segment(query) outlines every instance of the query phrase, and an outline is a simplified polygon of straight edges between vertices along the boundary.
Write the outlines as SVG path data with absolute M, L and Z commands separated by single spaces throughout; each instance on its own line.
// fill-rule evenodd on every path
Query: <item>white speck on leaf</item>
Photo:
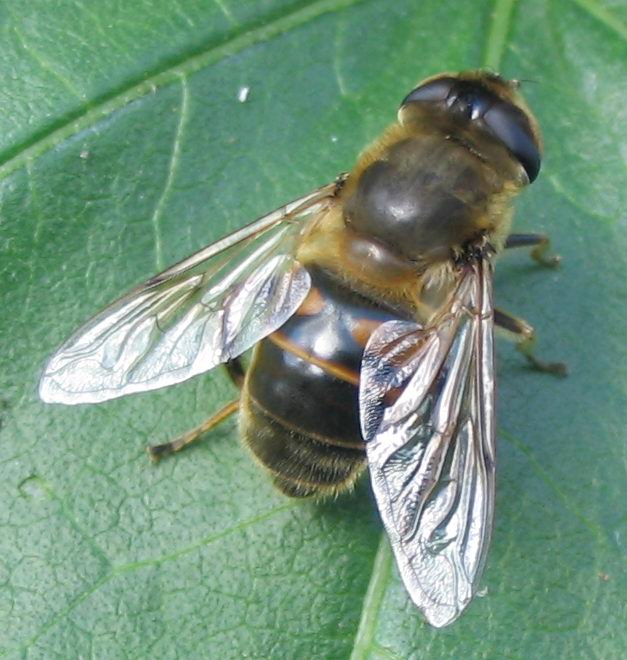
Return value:
M 250 91 L 250 87 L 248 86 L 241 86 L 238 90 L 237 96 L 238 100 L 240 103 L 244 103 L 247 101 Z

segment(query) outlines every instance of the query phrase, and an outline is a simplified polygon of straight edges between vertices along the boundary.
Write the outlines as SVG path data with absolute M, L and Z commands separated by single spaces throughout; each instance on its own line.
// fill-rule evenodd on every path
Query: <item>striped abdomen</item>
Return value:
M 276 486 L 287 495 L 297 497 L 333 494 L 351 486 L 365 466 L 365 452 L 359 424 L 358 403 L 359 374 L 363 350 L 370 334 L 378 325 L 399 316 L 344 287 L 324 271 L 311 268 L 312 288 L 308 297 L 296 313 L 287 323 L 257 346 L 242 395 L 241 418 L 242 436 L 258 460 L 272 473 Z

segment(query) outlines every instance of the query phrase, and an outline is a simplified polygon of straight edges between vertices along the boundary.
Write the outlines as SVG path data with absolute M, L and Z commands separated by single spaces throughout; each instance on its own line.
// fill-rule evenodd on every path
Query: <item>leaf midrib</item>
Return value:
M 381 607 L 386 588 L 393 573 L 392 569 L 393 557 L 385 534 L 382 530 L 377 552 L 374 559 L 372 573 L 365 596 L 360 618 L 351 654 L 351 660 L 363 660 L 376 645 L 375 639 Z M 496 0 L 490 18 L 490 24 L 486 39 L 483 58 L 482 67 L 497 71 L 500 66 L 514 19 L 515 9 L 515 0 Z

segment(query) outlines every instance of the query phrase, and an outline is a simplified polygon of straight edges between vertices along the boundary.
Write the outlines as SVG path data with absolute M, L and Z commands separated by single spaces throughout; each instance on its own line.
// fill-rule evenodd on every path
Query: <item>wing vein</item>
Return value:
M 302 232 L 333 204 L 336 187 L 334 182 L 284 206 L 162 272 L 111 305 L 84 325 L 49 360 L 40 383 L 40 397 L 45 401 L 69 404 L 98 402 L 137 392 L 155 389 L 183 381 L 243 353 L 264 337 L 280 327 L 296 310 L 309 292 L 310 276 L 294 256 Z
M 365 348 L 360 385 L 360 412 L 373 488 L 401 575 L 410 595 L 432 625 L 440 627 L 452 622 L 470 602 L 483 566 L 491 531 L 493 504 L 493 374 L 491 274 L 490 265 L 479 260 L 460 269 L 453 295 L 436 315 L 430 327 L 424 328 L 415 323 L 391 321 L 378 327 Z M 390 390 L 399 383 L 404 383 L 401 395 L 390 397 Z

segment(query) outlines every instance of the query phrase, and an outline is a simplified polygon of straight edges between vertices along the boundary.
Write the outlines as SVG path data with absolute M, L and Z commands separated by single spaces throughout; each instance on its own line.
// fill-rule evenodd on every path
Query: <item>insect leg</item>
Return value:
M 516 342 L 516 347 L 526 358 L 532 368 L 536 370 L 562 377 L 567 376 L 567 369 L 566 364 L 560 362 L 550 363 L 539 360 L 534 354 L 534 350 L 536 342 L 536 336 L 534 328 L 525 321 L 502 311 L 498 309 L 494 309 L 494 320 L 495 326 L 503 331 L 504 336 Z
M 550 267 L 556 267 L 561 261 L 560 255 L 546 255 L 550 248 L 550 240 L 548 236 L 544 234 L 537 234 L 510 234 L 505 241 L 505 249 L 525 247 L 532 247 L 530 255 L 539 264 Z
M 152 461 L 156 462 L 166 455 L 180 451 L 197 440 L 232 414 L 238 410 L 239 406 L 239 399 L 231 402 L 222 408 L 213 415 L 198 426 L 169 442 L 163 444 L 148 446 L 147 451 Z
M 228 375 L 234 384 L 240 389 L 242 389 L 244 383 L 246 372 L 241 357 L 236 357 L 226 362 L 224 365 Z

